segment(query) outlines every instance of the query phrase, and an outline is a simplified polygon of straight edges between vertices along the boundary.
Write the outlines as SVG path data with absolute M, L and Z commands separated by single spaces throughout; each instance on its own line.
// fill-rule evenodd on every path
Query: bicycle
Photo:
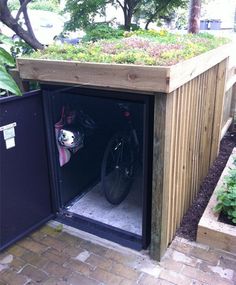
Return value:
M 122 103 L 118 103 L 118 107 L 119 107 L 123 116 L 127 122 L 126 127 L 123 131 L 115 133 L 108 143 L 104 153 L 101 169 L 101 186 L 104 192 L 107 201 L 114 205 L 119 205 L 127 196 L 130 190 L 132 184 L 135 171 L 137 167 L 139 148 L 139 142 L 136 130 L 133 125 L 132 119 L 132 115 L 128 104 Z

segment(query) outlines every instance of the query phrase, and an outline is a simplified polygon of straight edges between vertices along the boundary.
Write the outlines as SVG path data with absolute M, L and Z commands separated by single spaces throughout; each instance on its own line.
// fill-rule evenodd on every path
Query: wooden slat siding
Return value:
M 153 170 L 152 193 L 152 215 L 151 234 L 151 238 L 150 255 L 155 258 L 159 260 L 163 252 L 160 251 L 166 248 L 166 246 L 162 249 L 161 239 L 162 229 L 161 222 L 163 213 L 162 206 L 165 207 L 163 203 L 163 192 L 164 186 L 163 182 L 164 174 L 164 165 L 165 143 L 165 136 L 166 114 L 167 109 L 166 106 L 166 100 L 167 96 L 164 94 L 159 94 L 155 96 L 154 105 L 154 122 L 153 145 Z
M 231 108 L 232 96 L 232 87 L 227 91 L 225 92 L 223 108 L 223 112 L 221 126 L 221 130 L 222 130 L 229 119 L 230 117 Z
M 235 83 L 232 89 L 232 99 L 231 106 L 231 110 L 230 112 L 232 117 L 234 118 L 236 115 L 236 85 Z
M 225 92 L 226 78 L 226 74 L 228 62 L 228 58 L 219 63 L 218 66 L 216 85 L 216 89 L 215 104 L 213 124 L 212 138 L 211 145 L 212 145 L 211 152 L 211 164 L 213 163 L 217 155 L 218 155 L 220 142 L 221 128 L 222 117 L 223 111 L 223 101 Z
M 223 64 L 226 68 L 226 60 L 217 66 L 213 67 L 206 72 L 198 76 L 169 94 L 168 93 L 166 105 L 165 142 L 164 166 L 163 199 L 161 235 L 161 254 L 172 239 L 181 221 L 183 216 L 196 196 L 202 181 L 207 174 L 210 166 L 213 153 L 216 157 L 217 153 L 215 145 L 211 146 L 211 142 L 217 137 L 214 133 L 217 124 L 214 120 L 219 120 L 219 115 L 214 113 L 221 110 L 220 106 L 215 106 L 223 101 L 219 99 L 221 94 L 217 88 L 220 82 L 224 84 L 224 79 Z M 156 194 L 154 189 L 153 195 Z M 224 88 L 220 85 L 222 90 Z

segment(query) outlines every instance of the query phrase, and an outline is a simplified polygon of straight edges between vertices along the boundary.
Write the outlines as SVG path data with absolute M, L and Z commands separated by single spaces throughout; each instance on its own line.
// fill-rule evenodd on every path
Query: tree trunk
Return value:
M 12 16 L 7 6 L 5 1 L 1 1 L 3 2 L 0 2 L 0 21 L 1 21 L 11 29 L 21 38 L 28 44 L 33 48 L 36 50 L 38 49 L 42 49 L 44 48 L 42 44 L 35 38 L 34 34 L 31 34 L 30 31 L 28 31 L 24 30 L 18 22 Z
M 189 21 L 188 28 L 188 32 L 194 34 L 199 32 L 200 24 L 200 18 L 201 4 L 201 0 L 191 0 L 190 5 Z

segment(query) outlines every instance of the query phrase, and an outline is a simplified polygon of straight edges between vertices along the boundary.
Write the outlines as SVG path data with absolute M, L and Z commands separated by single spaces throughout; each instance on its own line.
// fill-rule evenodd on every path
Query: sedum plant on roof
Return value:
M 213 35 L 202 33 L 196 35 L 190 34 L 185 34 L 183 35 L 170 33 L 164 30 L 156 31 L 147 31 L 139 30 L 134 32 L 124 32 L 123 37 L 118 39 L 101 40 L 94 42 L 88 42 L 80 43 L 77 45 L 52 45 L 42 51 L 38 51 L 31 54 L 31 58 L 63 60 L 70 60 L 82 62 L 113 63 L 125 64 L 169 66 L 193 57 L 229 42 L 229 40 L 225 38 L 214 37 Z

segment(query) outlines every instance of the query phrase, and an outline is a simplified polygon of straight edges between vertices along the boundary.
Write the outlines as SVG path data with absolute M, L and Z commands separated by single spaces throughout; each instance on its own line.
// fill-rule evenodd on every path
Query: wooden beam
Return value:
M 236 253 L 236 227 L 232 225 L 225 224 L 218 221 L 219 217 L 219 213 L 214 213 L 213 208 L 217 202 L 217 193 L 222 186 L 224 181 L 224 178 L 227 174 L 230 168 L 235 169 L 233 161 L 236 154 L 236 149 L 235 147 L 221 176 L 219 181 L 206 208 L 201 219 L 200 220 L 198 226 L 197 237 L 197 241 L 220 249 L 225 250 L 232 253 Z
M 191 80 L 204 72 L 222 61 L 226 58 L 229 57 L 230 52 L 232 48 L 232 45 L 224 45 L 215 49 L 197 56 L 185 61 L 172 66 L 171 65 L 170 74 L 170 80 L 169 89 L 168 91 L 170 92 L 176 89 L 185 83 Z
M 39 60 L 41 59 L 22 59 L 17 59 L 17 64 L 21 78 L 25 79 L 36 80 L 42 82 L 50 82 L 75 84 L 85 86 L 92 86 L 110 88 L 121 90 L 132 90 L 137 92 L 141 91 L 150 92 L 165 92 L 168 90 L 169 78 L 169 67 L 140 66 L 120 64 L 87 63 L 81 63 L 73 61 Z

